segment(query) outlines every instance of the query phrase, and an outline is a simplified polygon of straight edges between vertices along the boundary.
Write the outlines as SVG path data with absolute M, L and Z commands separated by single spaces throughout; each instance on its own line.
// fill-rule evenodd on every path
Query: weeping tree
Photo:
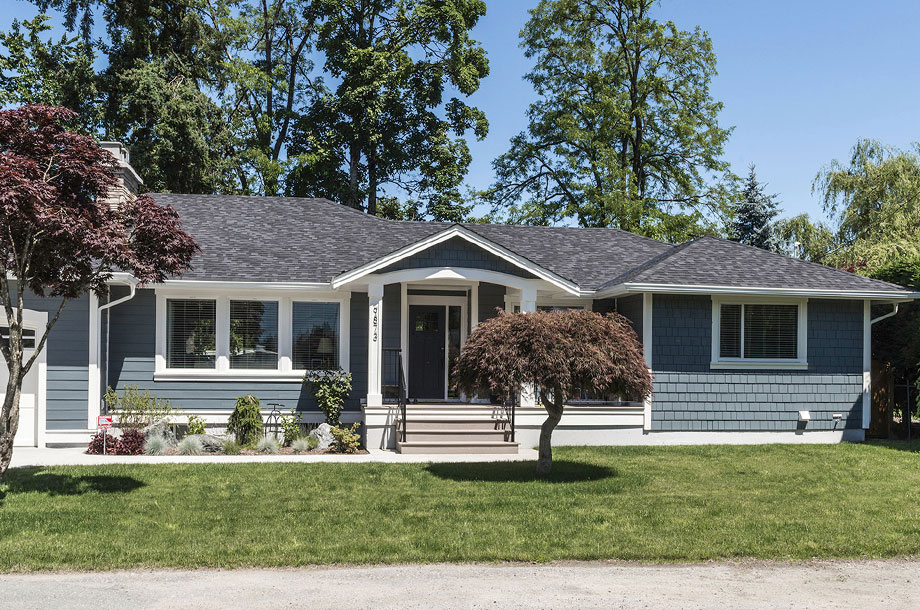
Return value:
M 590 311 L 562 311 L 511 314 L 505 313 L 481 323 L 469 337 L 454 366 L 457 390 L 473 395 L 484 388 L 504 399 L 518 395 L 524 388 L 534 386 L 548 416 L 541 428 L 537 474 L 543 476 L 550 473 L 552 462 L 551 436 L 562 416 L 566 401 L 584 391 L 601 394 L 614 394 L 630 400 L 643 400 L 652 394 L 652 382 L 638 338 L 627 319 L 615 313 L 604 316 Z
M 0 351 L 10 374 L 0 410 L 0 480 L 8 468 L 19 421 L 19 404 L 23 380 L 44 348 L 48 336 L 67 304 L 91 291 L 101 296 L 107 292 L 107 281 L 115 270 L 130 272 L 141 284 L 160 282 L 189 268 L 191 259 L 198 248 L 193 238 L 183 231 L 177 214 L 172 208 L 158 205 L 146 194 L 112 208 L 106 198 L 116 183 L 116 160 L 93 140 L 68 129 L 77 119 L 76 113 L 65 108 L 32 105 L 0 112 L 0 302 L 4 311 L 8 338 L 0 342 Z M 23 332 L 25 296 L 30 293 L 55 299 L 56 306 L 31 354 L 25 354 Z

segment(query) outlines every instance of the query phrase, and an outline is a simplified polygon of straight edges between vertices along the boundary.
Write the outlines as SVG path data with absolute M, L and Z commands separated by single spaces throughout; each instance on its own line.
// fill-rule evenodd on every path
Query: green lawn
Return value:
M 268 464 L 68 467 L 12 470 L 0 488 L 0 571 L 48 569 L 93 569 L 150 566 L 196 567 L 271 566 L 335 563 L 604 559 L 678 561 L 736 557 L 779 558 L 882 557 L 920 553 L 920 444 L 828 446 L 683 447 L 679 448 L 565 448 L 557 450 L 552 480 L 533 481 L 531 463 L 439 465 L 407 464 Z

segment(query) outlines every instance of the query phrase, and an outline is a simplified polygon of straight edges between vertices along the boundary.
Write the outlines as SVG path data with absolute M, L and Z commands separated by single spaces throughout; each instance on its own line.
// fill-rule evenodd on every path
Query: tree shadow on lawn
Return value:
M 551 473 L 548 477 L 537 477 L 535 473 L 536 461 L 506 462 L 432 463 L 427 466 L 426 470 L 438 478 L 464 482 L 520 482 L 565 483 L 597 481 L 617 477 L 618 473 L 615 469 L 599 465 L 567 460 L 554 460 Z
M 912 453 L 920 453 L 920 440 L 912 439 L 911 441 L 892 439 L 870 439 L 866 441 L 866 445 L 880 447 L 887 449 Z
M 75 496 L 90 493 L 127 493 L 145 486 L 146 484 L 132 477 L 124 476 L 89 475 L 76 476 L 46 471 L 41 468 L 17 468 L 8 470 L 0 487 L 0 507 L 7 495 L 33 492 L 44 493 L 50 496 Z

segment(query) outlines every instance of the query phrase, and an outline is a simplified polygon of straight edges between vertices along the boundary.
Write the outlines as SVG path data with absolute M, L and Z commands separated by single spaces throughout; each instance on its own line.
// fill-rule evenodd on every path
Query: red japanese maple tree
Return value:
M 536 387 L 540 400 L 548 415 L 541 428 L 537 475 L 550 474 L 552 461 L 551 434 L 561 419 L 565 403 L 580 391 L 615 394 L 631 400 L 643 400 L 652 394 L 652 380 L 638 339 L 627 319 L 616 313 L 606 315 L 580 310 L 510 314 L 504 313 L 481 323 L 469 337 L 454 366 L 457 388 L 470 396 L 484 388 L 505 399 L 517 395 L 526 387 Z
M 158 205 L 146 194 L 112 209 L 105 198 L 116 182 L 116 160 L 92 139 L 67 129 L 77 114 L 64 108 L 33 105 L 0 112 L 0 296 L 5 313 L 9 339 L 0 342 L 0 350 L 10 373 L 0 413 L 0 480 L 11 462 L 13 441 L 19 425 L 19 403 L 23 379 L 44 347 L 48 335 L 67 303 L 91 291 L 103 296 L 114 271 L 130 272 L 141 284 L 158 282 L 187 270 L 198 247 L 193 238 L 182 230 L 178 215 L 172 208 Z M 40 296 L 60 297 L 60 305 L 50 318 L 30 358 L 24 360 L 23 329 L 24 294 L 28 291 Z

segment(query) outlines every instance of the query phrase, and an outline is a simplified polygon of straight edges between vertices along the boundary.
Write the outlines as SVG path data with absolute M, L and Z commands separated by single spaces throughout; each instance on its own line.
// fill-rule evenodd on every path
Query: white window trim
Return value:
M 787 298 L 728 296 L 713 296 L 712 298 L 712 326 L 711 369 L 768 369 L 807 370 L 808 366 L 807 357 L 807 324 L 808 316 L 807 312 L 808 298 Z M 797 357 L 793 359 L 753 358 L 744 358 L 742 345 L 742 356 L 738 358 L 723 358 L 720 354 L 720 336 L 721 306 L 725 304 L 756 305 L 763 304 L 785 304 L 798 306 L 797 351 Z
M 346 371 L 350 370 L 350 292 L 333 292 L 321 294 L 314 292 L 293 293 L 289 291 L 206 291 L 171 288 L 156 288 L 156 346 L 154 376 L 154 381 L 186 381 L 207 380 L 232 381 L 283 381 L 300 382 L 308 371 L 292 368 L 292 302 L 322 302 L 339 304 L 339 366 Z M 216 364 L 213 369 L 167 368 L 166 353 L 167 299 L 206 300 L 216 301 L 216 327 L 218 331 L 216 339 Z M 279 302 L 278 342 L 279 364 L 278 369 L 230 369 L 229 348 L 230 300 L 237 301 L 255 300 Z

